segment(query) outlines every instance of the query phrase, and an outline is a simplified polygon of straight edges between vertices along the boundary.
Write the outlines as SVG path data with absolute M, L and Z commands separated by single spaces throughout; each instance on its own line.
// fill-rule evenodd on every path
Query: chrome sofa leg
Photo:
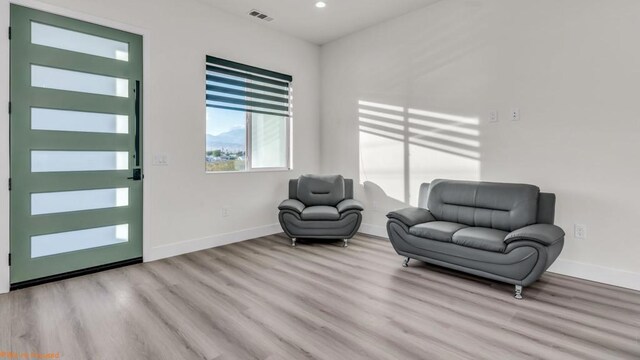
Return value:
M 523 299 L 522 293 L 523 287 L 520 285 L 515 285 L 515 298 L 519 300 Z
M 408 266 L 410 259 L 409 257 L 405 257 L 405 258 L 402 264 L 403 267 L 408 267 Z
M 348 239 L 343 239 L 344 245 L 342 246 L 347 247 L 348 247 Z
M 292 238 L 291 241 L 292 241 L 291 246 L 294 247 L 296 246 L 296 243 L 297 239 L 296 238 Z

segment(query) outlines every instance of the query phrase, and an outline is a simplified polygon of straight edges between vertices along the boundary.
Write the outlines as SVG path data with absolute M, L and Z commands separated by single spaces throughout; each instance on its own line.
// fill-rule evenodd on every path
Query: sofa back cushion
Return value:
M 429 187 L 427 199 L 427 206 L 436 220 L 461 223 L 470 226 L 491 228 L 506 231 L 512 231 L 528 225 L 536 223 L 539 190 L 536 186 L 524 184 L 496 183 L 446 180 L 439 179 L 433 181 Z
M 349 179 L 345 178 L 344 180 L 345 194 L 345 199 L 354 199 L 354 194 L 353 179 Z M 297 191 L 299 179 L 289 179 L 289 199 L 298 199 L 298 195 Z M 425 202 L 425 208 L 426 206 L 426 200 Z
M 345 199 L 345 183 L 344 178 L 340 175 L 323 176 L 317 175 L 303 175 L 298 179 L 297 188 L 297 198 L 307 206 L 335 206 L 341 201 Z

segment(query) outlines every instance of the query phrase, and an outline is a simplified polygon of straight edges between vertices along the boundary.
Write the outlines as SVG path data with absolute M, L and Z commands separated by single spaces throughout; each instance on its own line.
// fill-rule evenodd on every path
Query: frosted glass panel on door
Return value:
M 287 165 L 287 118 L 279 116 L 251 113 L 252 151 L 252 157 L 251 159 L 253 168 L 285 168 Z
M 128 170 L 128 152 L 104 151 L 31 151 L 31 172 L 62 172 L 91 171 Z
M 128 134 L 128 116 L 124 115 L 107 114 L 64 110 L 37 108 L 31 108 L 31 129 L 36 130 L 62 131 L 79 132 L 107 133 Z
M 31 65 L 31 86 L 36 87 L 61 90 L 95 94 L 122 97 L 128 97 L 128 80 L 112 77 L 68 70 L 54 68 L 36 65 Z
M 113 189 L 83 190 L 77 191 L 38 193 L 31 194 L 31 215 L 38 215 L 68 212 L 120 207 L 129 205 L 129 188 L 115 188 Z
M 126 43 L 91 35 L 43 24 L 31 22 L 31 43 L 71 51 L 119 60 L 128 61 L 129 55 L 129 45 Z
M 69 252 L 129 242 L 129 224 L 120 225 L 104 227 L 82 230 L 36 236 L 31 237 L 31 258 L 36 258 L 44 256 Z

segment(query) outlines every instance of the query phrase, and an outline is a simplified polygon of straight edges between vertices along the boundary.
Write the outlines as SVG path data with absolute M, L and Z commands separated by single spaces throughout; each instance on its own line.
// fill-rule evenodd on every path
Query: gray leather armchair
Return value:
M 279 221 L 284 231 L 292 240 L 292 246 L 296 246 L 297 238 L 343 239 L 344 246 L 348 246 L 348 239 L 354 236 L 358 230 L 362 220 L 361 212 L 363 208 L 362 204 L 353 198 L 353 180 L 345 179 L 339 175 L 328 176 L 312 175 L 304 175 L 297 179 L 289 180 L 289 199 L 283 201 L 279 206 Z
M 558 257 L 563 247 L 565 232 L 554 224 L 555 206 L 555 194 L 542 192 L 534 185 L 444 180 L 434 180 L 431 184 L 425 183 L 420 187 L 419 208 L 408 208 L 388 213 L 387 231 L 392 244 L 397 253 L 406 257 L 403 266 L 407 266 L 411 258 L 515 285 L 515 297 L 521 300 L 523 287 L 534 283 Z

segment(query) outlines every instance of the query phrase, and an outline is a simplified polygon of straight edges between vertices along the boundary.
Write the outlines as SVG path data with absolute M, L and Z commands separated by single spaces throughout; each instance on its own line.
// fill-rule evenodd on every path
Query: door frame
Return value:
M 143 40 L 143 67 L 142 82 L 146 85 L 142 95 L 142 126 L 145 130 L 142 135 L 143 149 L 142 166 L 148 174 L 150 167 L 150 149 L 149 135 L 152 125 L 149 120 L 152 116 L 150 105 L 152 88 L 149 81 L 148 72 L 150 68 L 150 31 L 146 29 L 53 5 L 34 0 L 0 0 L 4 2 L 0 11 L 0 34 L 8 30 L 10 23 L 10 5 L 15 4 L 46 12 L 121 30 L 142 36 Z M 8 264 L 8 255 L 10 251 L 10 201 L 9 203 L 10 193 L 7 186 L 0 193 L 0 203 L 7 204 L 0 208 L 0 268 L 0 294 L 8 292 L 10 287 L 10 268 Z M 0 184 L 8 181 L 10 174 L 10 132 L 8 111 L 0 111 Z M 2 35 L 0 43 L 0 52 L 5 54 L 0 61 L 0 83 L 6 84 L 0 91 L 0 109 L 10 101 L 10 68 L 9 64 L 10 50 L 10 43 L 7 35 Z M 143 215 L 142 219 L 143 239 L 143 261 L 148 258 L 151 248 L 149 241 L 150 220 L 150 190 L 152 177 L 146 177 L 143 186 Z

